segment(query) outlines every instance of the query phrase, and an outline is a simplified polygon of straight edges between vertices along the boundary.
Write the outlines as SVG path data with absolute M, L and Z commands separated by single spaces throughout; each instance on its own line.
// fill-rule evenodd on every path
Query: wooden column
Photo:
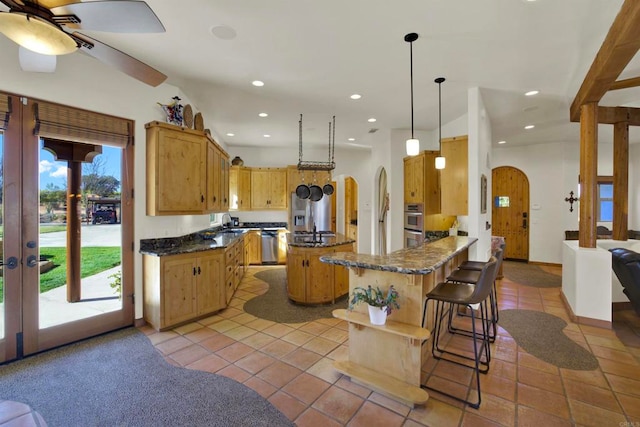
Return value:
M 619 122 L 614 124 L 613 167 L 613 230 L 612 237 L 616 240 L 627 240 L 628 236 L 628 191 L 629 147 L 629 126 L 628 122 Z
M 81 199 L 81 185 L 82 163 L 73 161 L 68 161 L 67 209 L 66 213 L 67 219 L 67 298 L 68 302 L 79 302 L 81 299 L 81 280 L 80 269 L 73 267 L 80 265 L 81 247 L 81 222 L 78 210 Z
M 597 194 L 597 136 L 598 118 L 597 114 L 598 108 L 597 102 L 593 102 L 581 105 L 580 112 L 580 202 L 579 246 L 586 248 L 595 248 L 596 244 Z

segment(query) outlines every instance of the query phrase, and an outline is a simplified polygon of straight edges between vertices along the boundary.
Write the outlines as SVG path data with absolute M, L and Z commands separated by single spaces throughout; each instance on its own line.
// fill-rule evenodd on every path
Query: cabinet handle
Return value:
M 305 265 L 305 260 L 302 260 L 302 266 L 304 269 Z
M 201 268 L 200 265 L 197 269 L 198 273 L 199 276 L 201 273 Z
M 205 200 L 205 199 L 204 195 L 201 195 L 201 202 L 204 202 Z
M 216 196 L 213 196 L 213 202 L 215 203 L 217 199 Z
M 193 267 L 193 274 L 195 277 L 196 273 L 196 267 Z

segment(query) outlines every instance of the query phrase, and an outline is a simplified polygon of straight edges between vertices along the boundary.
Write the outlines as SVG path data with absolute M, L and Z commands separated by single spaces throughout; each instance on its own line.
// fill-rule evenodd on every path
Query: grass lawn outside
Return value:
M 66 230 L 66 226 L 67 225 L 64 224 L 60 225 L 44 225 L 40 226 L 40 231 L 39 229 L 40 234 L 55 232 L 61 231 L 65 231 Z M 3 236 L 3 227 L 4 226 L 0 225 L 0 238 L 4 237 Z
M 81 253 L 81 278 L 88 277 L 121 264 L 121 247 L 83 247 Z M 44 247 L 40 249 L 40 255 L 54 263 L 54 268 L 40 276 L 40 293 L 65 285 L 66 281 L 66 247 Z M 0 277 L 0 302 L 3 302 L 3 278 Z

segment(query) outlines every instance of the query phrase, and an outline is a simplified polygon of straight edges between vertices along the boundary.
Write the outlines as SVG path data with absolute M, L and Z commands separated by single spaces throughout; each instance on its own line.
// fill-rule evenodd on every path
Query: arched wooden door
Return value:
M 506 247 L 505 258 L 523 260 L 529 260 L 529 180 L 521 170 L 513 167 L 505 166 L 492 169 L 492 199 L 494 203 L 492 211 L 493 235 L 506 237 Z

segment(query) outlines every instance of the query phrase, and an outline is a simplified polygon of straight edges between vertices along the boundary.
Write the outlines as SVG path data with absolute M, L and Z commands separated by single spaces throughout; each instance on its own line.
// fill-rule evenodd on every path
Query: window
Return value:
M 597 222 L 613 222 L 613 182 L 612 177 L 598 177 L 597 190 Z

